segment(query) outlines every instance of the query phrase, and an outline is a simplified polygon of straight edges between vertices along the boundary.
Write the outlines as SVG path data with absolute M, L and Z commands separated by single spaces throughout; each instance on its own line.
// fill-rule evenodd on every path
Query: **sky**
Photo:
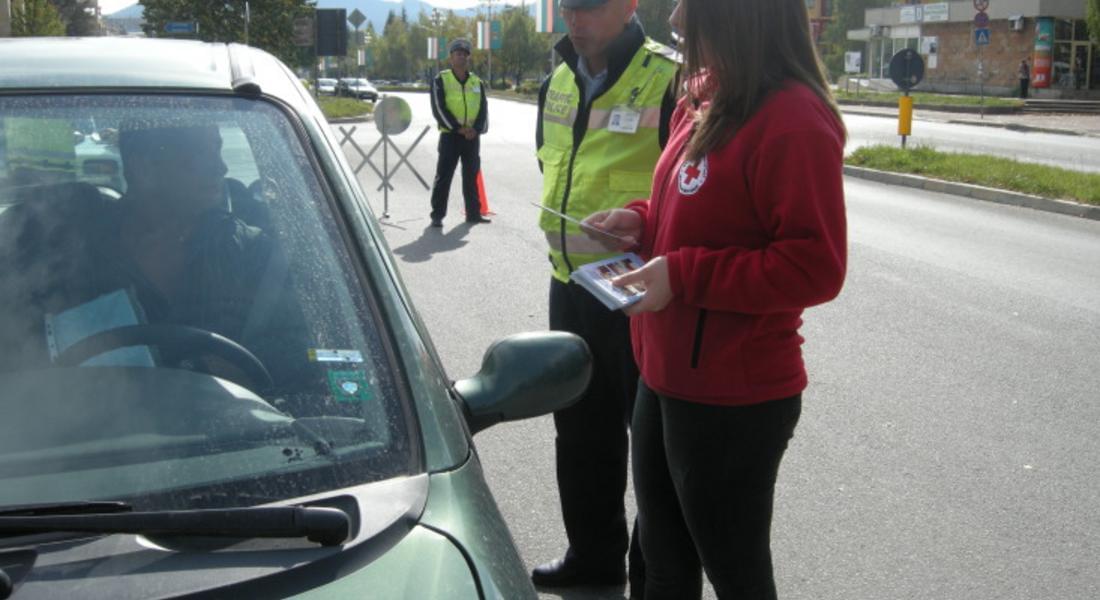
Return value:
M 137 0 L 99 0 L 99 4 L 102 14 L 110 14 L 137 3 Z M 440 8 L 466 8 L 477 4 L 477 0 L 427 0 L 431 4 Z M 512 4 L 512 1 L 506 1 L 505 4 Z

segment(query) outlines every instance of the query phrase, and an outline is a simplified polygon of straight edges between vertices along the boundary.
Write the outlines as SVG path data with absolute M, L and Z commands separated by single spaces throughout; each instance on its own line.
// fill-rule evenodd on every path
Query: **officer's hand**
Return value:
M 624 287 L 628 285 L 637 285 L 645 289 L 645 294 L 640 301 L 624 309 L 625 314 L 632 315 L 643 312 L 656 312 L 665 308 L 673 297 L 669 277 L 667 261 L 664 255 L 651 260 L 641 268 L 613 279 L 612 284 L 618 287 Z
M 582 221 L 582 230 L 590 237 L 612 250 L 628 250 L 637 246 L 642 234 L 643 226 L 642 217 L 635 211 L 624 209 L 613 209 L 598 212 L 591 215 Z

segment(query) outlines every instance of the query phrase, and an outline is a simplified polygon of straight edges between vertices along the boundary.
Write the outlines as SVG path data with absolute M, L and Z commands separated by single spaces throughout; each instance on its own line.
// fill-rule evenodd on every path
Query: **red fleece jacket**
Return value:
M 806 86 L 793 82 L 772 94 L 730 141 L 695 163 L 684 162 L 684 150 L 692 130 L 692 106 L 682 99 L 672 117 L 670 139 L 655 170 L 652 199 L 629 204 L 645 222 L 640 253 L 647 258 L 666 256 L 674 298 L 665 309 L 630 318 L 635 355 L 645 384 L 662 395 L 709 404 L 744 405 L 785 398 L 803 391 L 807 382 L 799 332 L 802 309 L 834 299 L 842 287 L 846 266 L 846 225 L 842 177 L 844 130 L 834 113 Z

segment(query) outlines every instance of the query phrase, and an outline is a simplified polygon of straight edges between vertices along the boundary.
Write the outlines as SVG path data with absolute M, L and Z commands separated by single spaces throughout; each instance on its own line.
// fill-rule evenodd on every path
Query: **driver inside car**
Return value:
M 127 189 L 120 199 L 112 202 L 84 183 L 42 186 L 40 199 L 26 193 L 21 212 L 0 215 L 0 265 L 8 282 L 2 307 L 23 318 L 22 337 L 13 347 L 23 367 L 48 364 L 69 346 L 89 335 L 114 327 L 139 324 L 181 325 L 221 335 L 251 350 L 273 377 L 277 389 L 295 381 L 304 365 L 309 335 L 293 298 L 284 260 L 269 234 L 247 223 L 233 213 L 225 192 L 227 167 L 221 156 L 222 141 L 216 124 L 130 122 L 120 127 L 118 143 Z M 143 351 L 159 366 L 184 367 L 246 382 L 239 365 L 211 354 L 189 355 L 177 364 L 160 364 L 161 349 L 154 346 Z M 115 363 L 100 356 L 96 364 L 142 364 L 141 355 L 114 350 Z M 0 326 L 0 342 L 9 342 L 11 325 L 6 332 Z

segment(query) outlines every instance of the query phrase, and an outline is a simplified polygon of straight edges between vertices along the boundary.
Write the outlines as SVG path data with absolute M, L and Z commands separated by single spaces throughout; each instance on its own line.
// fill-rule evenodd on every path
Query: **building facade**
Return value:
M 865 10 L 864 28 L 848 32 L 848 39 L 864 42 L 863 68 L 872 78 L 887 78 L 890 57 L 906 47 L 921 53 L 925 63 L 925 77 L 917 89 L 955 93 L 1014 94 L 1019 88 L 1019 68 L 1021 59 L 1027 59 L 1031 75 L 1031 86 L 1040 96 L 1061 97 L 1096 97 L 1100 92 L 1100 47 L 1090 42 L 1085 19 L 1085 0 L 968 0 L 951 2 L 928 2 Z

